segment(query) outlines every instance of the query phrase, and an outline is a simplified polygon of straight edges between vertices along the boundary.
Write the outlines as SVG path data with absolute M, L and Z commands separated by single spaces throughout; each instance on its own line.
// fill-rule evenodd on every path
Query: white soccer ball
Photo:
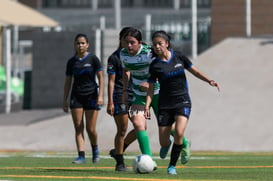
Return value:
M 134 172 L 139 173 L 151 173 L 154 169 L 155 165 L 153 160 L 152 160 L 151 156 L 143 154 L 136 156 L 135 160 L 133 162 L 133 168 Z

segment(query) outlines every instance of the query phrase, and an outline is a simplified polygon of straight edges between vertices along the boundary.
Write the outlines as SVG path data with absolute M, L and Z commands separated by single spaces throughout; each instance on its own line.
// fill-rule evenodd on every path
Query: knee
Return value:
M 146 130 L 146 124 L 139 121 L 135 121 L 134 120 L 133 125 L 136 131 Z
M 169 145 L 170 143 L 170 138 L 168 137 L 164 137 L 160 139 L 160 145 L 161 147 L 165 147 Z
M 86 130 L 88 134 L 95 135 L 96 133 L 96 132 L 95 128 L 88 128 L 87 126 Z
M 79 134 L 83 132 L 83 129 L 84 131 L 83 125 L 75 125 L 75 130 L 76 134 Z
M 121 137 L 125 137 L 125 136 L 127 129 L 125 128 L 123 129 L 119 129 L 117 133 L 117 135 Z

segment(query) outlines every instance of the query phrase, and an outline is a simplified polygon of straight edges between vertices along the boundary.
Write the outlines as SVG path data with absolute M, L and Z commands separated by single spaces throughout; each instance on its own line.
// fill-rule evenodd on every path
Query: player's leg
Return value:
M 136 137 L 138 141 L 140 149 L 142 154 L 146 154 L 152 156 L 152 152 L 151 151 L 149 137 L 146 130 L 146 120 L 144 116 L 144 106 L 142 105 L 133 105 L 131 109 L 131 114 L 132 112 L 131 119 L 132 123 L 136 132 Z
M 125 107 L 121 104 L 115 104 L 114 109 L 115 107 L 114 113 L 114 117 L 117 129 L 117 132 L 115 136 L 115 148 L 110 150 L 109 154 L 112 157 L 117 161 L 116 169 L 116 171 L 118 167 L 118 170 L 122 171 L 124 170 L 123 168 L 125 164 L 121 164 L 123 163 L 123 156 L 121 157 L 120 155 L 124 153 L 125 149 L 129 146 L 129 144 L 133 142 L 136 138 L 134 129 L 133 129 L 125 136 L 128 126 L 128 117 L 129 119 L 128 110 L 128 106 L 125 106 Z
M 184 147 L 188 146 L 190 143 L 190 141 L 184 136 L 182 137 L 183 147 Z M 174 138 L 175 128 L 175 124 L 173 124 L 171 132 L 171 134 Z
M 127 130 L 128 124 L 128 115 L 126 114 L 121 114 L 114 116 L 114 117 L 117 129 L 117 131 L 115 137 L 115 153 L 118 154 L 123 154 L 124 140 L 125 135 Z
M 146 123 L 146 119 L 144 115 L 145 108 L 146 98 L 145 96 L 139 96 L 135 95 L 135 96 L 129 111 L 129 116 L 134 128 L 136 133 L 136 137 L 138 141 L 140 149 L 142 154 L 146 154 L 152 156 L 152 152 L 151 151 L 149 137 L 147 131 L 146 132 L 147 127 Z
M 83 113 L 83 108 L 73 108 L 72 110 L 71 108 L 71 113 L 74 127 L 75 131 L 75 137 L 78 154 L 78 156 L 72 163 L 80 164 L 81 163 L 85 163 L 85 151 L 84 134 L 84 130 Z
M 161 148 L 160 149 L 160 158 L 164 159 L 165 158 L 166 158 L 168 152 L 171 145 L 173 141 L 173 139 L 174 138 L 170 137 L 171 128 L 173 127 L 169 126 L 159 126 L 159 140 Z
M 121 114 L 114 116 L 114 117 L 117 129 L 117 132 L 115 136 L 115 147 L 114 151 L 115 151 L 113 158 L 114 157 L 116 161 L 116 166 L 115 170 L 118 171 L 126 171 L 127 169 L 125 165 L 123 156 L 124 140 L 125 135 L 127 130 L 128 124 L 128 114 Z
M 85 111 L 86 121 L 86 129 L 90 142 L 92 149 L 92 161 L 93 163 L 97 163 L 99 160 L 99 152 L 97 140 L 97 135 L 96 126 L 98 114 L 98 110 L 87 110 Z
M 124 140 L 124 144 L 123 151 L 125 151 L 131 143 L 135 141 L 136 139 L 136 134 L 135 129 L 133 129 L 129 131 Z
M 182 152 L 182 144 L 183 146 L 182 138 L 184 134 L 188 122 L 188 118 L 184 116 L 178 115 L 180 116 L 175 116 L 175 127 L 174 142 L 171 153 L 171 157 L 168 168 L 167 170 L 168 174 L 176 174 L 176 169 L 175 169 L 177 161 L 181 152 Z
M 160 123 L 158 122 L 159 130 L 159 138 L 161 147 L 160 150 L 160 156 L 163 160 L 167 155 L 168 151 L 173 141 L 173 139 L 170 135 L 170 132 L 172 128 L 173 127 L 169 126 L 168 120 L 169 122 L 169 115 L 167 114 L 165 115 L 160 116 L 163 117 L 164 117 L 165 123 Z M 151 105 L 156 116 L 158 121 L 159 112 L 158 103 L 158 95 L 154 95 Z

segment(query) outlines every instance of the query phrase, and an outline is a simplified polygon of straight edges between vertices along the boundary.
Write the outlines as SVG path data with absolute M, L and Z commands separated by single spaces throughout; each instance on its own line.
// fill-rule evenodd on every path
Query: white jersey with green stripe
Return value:
M 130 75 L 132 79 L 133 92 L 137 95 L 141 96 L 145 96 L 148 94 L 140 89 L 140 85 L 145 82 L 147 82 L 147 80 L 149 76 L 149 67 L 153 59 L 152 56 L 151 47 L 147 45 L 141 45 L 141 47 L 139 51 L 136 55 L 130 55 L 127 50 L 123 48 L 120 53 L 120 60 L 121 58 L 123 68 L 124 68 L 130 72 Z M 159 92 L 159 84 L 155 84 L 154 90 L 154 94 L 158 94 Z

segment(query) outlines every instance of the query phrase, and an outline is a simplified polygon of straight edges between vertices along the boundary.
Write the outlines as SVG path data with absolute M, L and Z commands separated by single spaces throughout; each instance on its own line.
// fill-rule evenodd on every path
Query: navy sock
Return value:
M 79 157 L 81 157 L 85 158 L 85 151 L 79 151 L 78 153 Z
M 171 153 L 171 157 L 169 165 L 176 166 L 177 161 L 179 157 L 180 153 L 182 149 L 182 145 L 176 145 L 174 142 Z

